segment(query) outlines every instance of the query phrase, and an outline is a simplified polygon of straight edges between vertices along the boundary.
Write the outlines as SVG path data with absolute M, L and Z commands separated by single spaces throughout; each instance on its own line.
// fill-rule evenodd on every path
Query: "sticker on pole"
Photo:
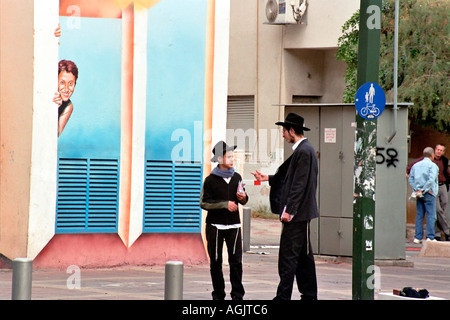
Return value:
M 361 86 L 358 90 L 355 97 L 355 106 L 358 113 L 361 117 L 367 120 L 373 120 L 379 117 L 384 110 L 386 102 L 386 98 L 385 94 L 383 90 L 377 83 L 369 82 Z

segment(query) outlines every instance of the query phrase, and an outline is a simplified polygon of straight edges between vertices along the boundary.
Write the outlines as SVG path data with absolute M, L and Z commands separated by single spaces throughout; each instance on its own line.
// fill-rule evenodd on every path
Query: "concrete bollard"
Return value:
M 165 289 L 164 300 L 183 300 L 183 262 L 179 261 L 167 261 L 165 267 Z
M 32 259 L 26 258 L 17 258 L 13 260 L 12 290 L 12 300 L 31 300 L 32 282 Z
M 246 252 L 250 251 L 250 240 L 251 220 L 251 208 L 249 207 L 244 207 L 243 210 L 243 252 Z

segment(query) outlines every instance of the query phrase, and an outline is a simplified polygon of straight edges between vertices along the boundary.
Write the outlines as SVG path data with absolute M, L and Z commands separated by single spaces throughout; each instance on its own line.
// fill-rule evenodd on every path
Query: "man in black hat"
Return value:
M 224 279 L 222 269 L 222 257 L 223 241 L 227 245 L 229 268 L 230 266 L 231 298 L 234 300 L 242 300 L 245 293 L 242 283 L 242 247 L 240 218 L 238 208 L 238 203 L 243 205 L 247 203 L 248 197 L 243 187 L 241 176 L 233 170 L 233 152 L 237 146 L 228 146 L 225 142 L 219 141 L 212 150 L 214 156 L 211 161 L 219 163 L 217 167 L 213 169 L 211 173 L 204 181 L 200 198 L 200 205 L 203 209 L 208 211 L 206 219 L 206 230 L 207 248 L 210 259 L 210 271 L 212 280 L 213 288 L 212 296 L 214 300 L 222 300 L 226 297 Z
M 304 119 L 297 114 L 289 113 L 286 118 L 285 122 L 279 122 L 275 124 L 283 127 L 283 137 L 288 143 L 292 143 L 294 152 L 279 168 L 274 176 L 263 174 L 257 170 L 252 173 L 258 181 L 268 181 L 271 186 L 270 198 L 272 211 L 280 215 L 280 219 L 283 224 L 280 243 L 278 266 L 280 281 L 275 299 L 284 300 L 291 299 L 295 275 L 298 288 L 303 299 L 317 300 L 317 283 L 314 258 L 310 241 L 310 220 L 319 217 L 316 199 L 318 164 L 315 149 L 304 136 L 304 131 L 311 130 L 304 126 Z

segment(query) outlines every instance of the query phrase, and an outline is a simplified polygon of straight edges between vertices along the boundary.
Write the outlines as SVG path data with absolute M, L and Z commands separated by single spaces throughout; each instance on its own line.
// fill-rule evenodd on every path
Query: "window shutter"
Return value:
M 149 160 L 146 167 L 144 207 L 144 232 L 200 232 L 201 220 L 201 210 L 199 204 L 202 180 L 202 165 L 197 163 L 181 164 L 176 164 L 169 161 L 153 161 Z
M 228 96 L 227 113 L 227 129 L 234 129 L 232 130 L 242 129 L 245 131 L 251 128 L 254 128 L 254 96 Z
M 60 158 L 58 166 L 59 173 L 58 178 L 57 211 L 56 218 L 56 233 L 106 233 L 117 232 L 117 228 L 119 180 L 119 169 L 118 160 L 76 159 L 70 159 Z
M 255 130 L 247 131 L 254 128 L 254 96 L 228 96 L 227 113 L 227 130 L 226 139 L 229 144 L 236 144 L 240 150 L 241 149 L 248 153 L 254 148 L 255 134 Z M 247 143 L 246 138 L 250 139 Z

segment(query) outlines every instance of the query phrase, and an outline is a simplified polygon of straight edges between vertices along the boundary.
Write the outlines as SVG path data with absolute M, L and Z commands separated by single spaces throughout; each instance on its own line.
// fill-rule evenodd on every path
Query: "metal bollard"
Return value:
M 165 289 L 164 300 L 183 300 L 183 262 L 179 261 L 167 261 L 165 267 Z
M 243 210 L 243 251 L 246 252 L 250 251 L 250 240 L 251 220 L 251 208 L 249 207 L 244 207 Z
M 13 260 L 12 290 L 12 300 L 31 300 L 32 282 L 32 259 L 26 258 L 17 258 Z

